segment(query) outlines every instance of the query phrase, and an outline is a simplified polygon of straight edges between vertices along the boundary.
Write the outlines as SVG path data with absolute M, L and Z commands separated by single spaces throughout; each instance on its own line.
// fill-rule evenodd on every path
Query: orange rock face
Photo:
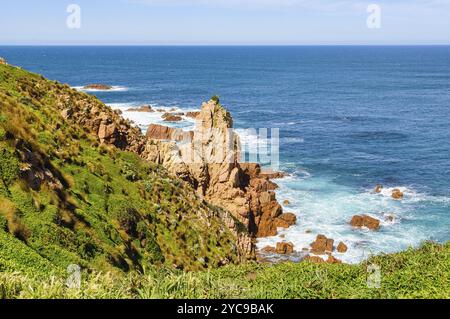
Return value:
M 327 252 L 332 252 L 333 250 L 334 239 L 330 239 L 323 235 L 318 235 L 315 240 L 311 245 L 311 252 L 318 255 L 324 254 Z
M 282 243 L 277 243 L 276 248 L 276 253 L 281 254 L 292 254 L 294 251 L 294 246 L 292 243 L 280 242 Z
M 347 252 L 348 248 L 343 242 L 340 242 L 337 247 L 337 251 L 340 253 L 344 253 Z
M 362 227 L 366 227 L 371 230 L 378 230 L 380 226 L 380 222 L 379 220 L 366 215 L 354 215 L 350 223 L 352 227 L 360 228 Z
M 162 140 L 183 141 L 187 141 L 192 140 L 193 136 L 193 132 L 188 132 L 181 129 L 173 128 L 157 124 L 151 124 L 147 130 L 146 137 L 150 139 Z
M 291 213 L 283 213 L 278 217 L 276 221 L 277 227 L 289 228 L 291 226 L 296 224 L 297 218 L 295 214 Z

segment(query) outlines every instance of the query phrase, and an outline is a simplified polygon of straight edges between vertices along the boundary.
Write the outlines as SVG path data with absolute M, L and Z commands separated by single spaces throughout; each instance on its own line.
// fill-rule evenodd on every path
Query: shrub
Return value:
M 11 184 L 14 179 L 16 179 L 19 173 L 19 163 L 12 153 L 5 149 L 4 149 L 0 151 L 0 178 L 4 184 L 5 185 L 7 186 Z

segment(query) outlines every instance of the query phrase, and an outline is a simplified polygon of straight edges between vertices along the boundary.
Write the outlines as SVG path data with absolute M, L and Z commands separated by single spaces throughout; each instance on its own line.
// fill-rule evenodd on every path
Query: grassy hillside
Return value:
M 274 265 L 263 265 L 249 264 L 237 266 L 228 266 L 211 271 L 193 272 L 172 271 L 154 268 L 148 269 L 145 274 L 132 273 L 120 276 L 100 273 L 82 274 L 82 289 L 68 289 L 65 285 L 65 279 L 61 277 L 53 277 L 43 281 L 41 277 L 24 275 L 20 273 L 0 273 L 0 297 L 7 298 L 202 298 L 336 298 L 450 298 L 450 244 L 443 246 L 427 243 L 422 248 L 391 255 L 378 256 L 361 265 L 325 264 L 316 264 L 305 262 L 297 264 L 289 263 Z M 369 288 L 367 284 L 367 267 L 371 263 L 379 266 L 381 271 L 381 284 L 379 289 Z
M 108 271 L 142 271 L 151 265 L 163 265 L 183 269 L 200 269 L 236 260 L 235 238 L 219 218 L 219 210 L 208 205 L 194 195 L 193 190 L 168 174 L 163 168 L 144 161 L 135 155 L 111 146 L 99 145 L 98 137 L 79 125 L 65 121 L 58 106 L 62 96 L 67 104 L 85 103 L 113 112 L 95 98 L 75 91 L 66 86 L 14 67 L 0 65 L 0 271 L 30 271 L 39 273 L 64 272 L 68 264 L 77 264 L 86 269 Z

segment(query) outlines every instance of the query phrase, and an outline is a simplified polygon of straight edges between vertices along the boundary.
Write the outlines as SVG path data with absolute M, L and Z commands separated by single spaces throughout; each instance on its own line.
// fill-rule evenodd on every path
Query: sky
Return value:
M 286 0 L 2 0 L 0 11 L 0 45 L 341 45 L 397 45 L 450 44 L 450 0 Z M 71 4 L 77 5 L 80 10 L 80 18 L 66 11 Z M 369 4 L 375 4 L 380 11 L 367 11 Z M 70 27 L 79 26 L 75 22 L 80 21 L 79 28 L 68 28 L 67 19 L 71 21 Z

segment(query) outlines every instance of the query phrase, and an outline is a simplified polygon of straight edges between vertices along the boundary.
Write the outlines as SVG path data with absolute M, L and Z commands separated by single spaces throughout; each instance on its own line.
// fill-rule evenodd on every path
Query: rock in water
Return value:
M 383 186 L 379 184 L 375 187 L 375 193 L 381 193 L 383 188 Z
M 155 112 L 150 105 L 143 105 L 143 106 L 136 108 L 131 108 L 126 111 L 130 112 L 146 112 L 150 113 Z
M 380 222 L 379 220 L 366 215 L 355 215 L 350 222 L 351 226 L 357 228 L 366 227 L 371 230 L 378 230 L 380 226 Z
M 337 247 L 337 251 L 340 253 L 344 253 L 347 252 L 348 248 L 347 245 L 346 245 L 342 242 L 340 242 Z
M 290 205 L 290 201 L 288 200 L 284 200 L 283 203 L 283 205 L 288 206 L 286 205 Z
M 164 113 L 162 117 L 166 122 L 177 122 L 182 121 L 182 117 L 178 115 L 169 113 Z
M 392 192 L 392 198 L 398 200 L 399 200 L 403 199 L 404 195 L 404 194 L 401 190 L 397 189 L 394 189 Z
M 87 89 L 100 90 L 111 90 L 112 88 L 113 87 L 108 85 L 102 84 L 91 84 L 84 86 L 83 89 Z
M 327 253 L 325 252 L 330 252 L 330 254 L 333 250 L 334 239 L 330 239 L 323 235 L 318 235 L 315 241 L 310 245 L 311 247 L 311 252 L 315 254 L 321 255 Z

